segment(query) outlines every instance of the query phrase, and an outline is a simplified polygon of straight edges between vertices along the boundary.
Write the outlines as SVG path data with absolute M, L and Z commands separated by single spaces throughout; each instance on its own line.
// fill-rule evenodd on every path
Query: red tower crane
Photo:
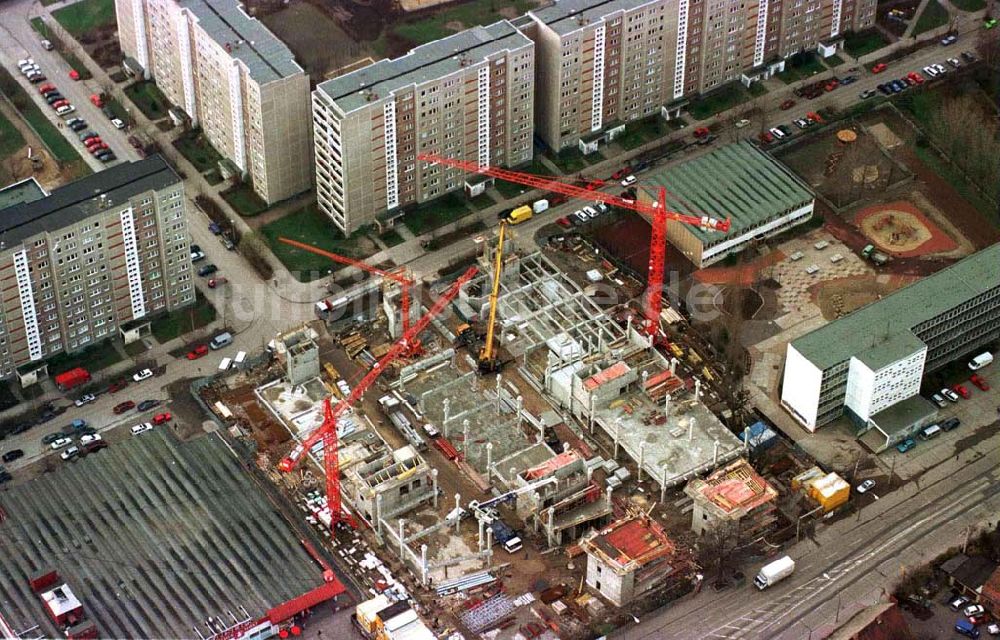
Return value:
M 399 284 L 402 290 L 401 299 L 402 327 L 404 334 L 409 327 L 410 319 L 410 289 L 416 282 L 401 273 L 402 269 L 391 271 L 384 270 L 370 265 L 362 261 L 333 253 L 305 243 L 284 237 L 278 237 L 279 241 L 290 246 L 325 257 L 335 262 L 358 268 L 362 270 L 391 280 Z
M 344 512 L 341 498 L 337 430 L 337 422 L 341 415 L 356 403 L 395 359 L 411 350 L 411 345 L 428 325 L 454 298 L 462 287 L 479 272 L 474 265 L 462 274 L 442 296 L 436 300 L 427 313 L 410 326 L 382 358 L 378 360 L 357 384 L 348 396 L 333 406 L 329 397 L 324 402 L 324 418 L 322 424 L 315 429 L 278 464 L 278 469 L 283 472 L 291 472 L 314 445 L 322 439 L 323 443 L 328 505 L 331 512 L 331 526 L 342 521 L 352 522 L 350 515 Z
M 730 228 L 730 221 L 669 211 L 666 206 L 666 190 L 660 186 L 656 201 L 648 205 L 637 200 L 632 200 L 590 189 L 593 183 L 585 187 L 563 183 L 547 177 L 490 166 L 481 166 L 473 162 L 429 154 L 421 154 L 416 157 L 424 162 L 440 164 L 534 188 L 553 192 L 576 198 L 602 202 L 608 205 L 630 210 L 648 216 L 651 223 L 650 253 L 644 309 L 645 327 L 647 335 L 654 336 L 658 333 L 660 313 L 662 309 L 663 283 L 666 254 L 667 220 L 674 220 L 702 228 L 727 232 Z

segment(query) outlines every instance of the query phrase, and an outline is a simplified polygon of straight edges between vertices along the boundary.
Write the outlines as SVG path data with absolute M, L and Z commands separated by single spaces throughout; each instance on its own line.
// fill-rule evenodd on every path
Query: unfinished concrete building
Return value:
M 412 446 L 408 445 L 394 451 L 382 446 L 366 458 L 357 460 L 349 460 L 351 464 L 344 472 L 345 481 L 342 485 L 349 500 L 364 519 L 370 523 L 375 523 L 377 519 L 387 519 L 413 510 L 424 504 L 432 501 L 437 490 L 436 473 Z
M 594 475 L 594 470 L 603 460 L 586 461 L 580 453 L 571 449 L 556 455 L 546 443 L 538 443 L 496 463 L 492 474 L 501 481 L 509 492 L 534 486 L 516 496 L 515 509 L 518 518 L 531 526 L 535 532 L 543 535 L 549 548 L 565 544 L 577 539 L 591 528 L 603 525 L 612 513 L 611 488 L 602 489 Z
M 299 385 L 310 379 L 319 377 L 320 369 L 319 350 L 316 340 L 318 333 L 307 325 L 303 326 L 278 336 L 275 342 L 275 354 L 284 365 L 287 378 L 292 385 Z
M 775 514 L 777 490 L 753 469 L 745 459 L 740 458 L 732 463 L 715 471 L 704 479 L 695 478 L 686 485 L 684 491 L 693 501 L 692 524 L 693 531 L 699 535 L 726 522 L 738 523 L 742 538 L 746 539 L 762 534 L 776 519 Z
M 580 545 L 587 556 L 586 584 L 618 607 L 622 607 L 672 579 L 681 579 L 687 577 L 693 566 L 688 553 L 680 548 L 669 538 L 661 525 L 647 517 L 640 516 L 615 521 L 599 531 L 595 531 L 581 540 Z

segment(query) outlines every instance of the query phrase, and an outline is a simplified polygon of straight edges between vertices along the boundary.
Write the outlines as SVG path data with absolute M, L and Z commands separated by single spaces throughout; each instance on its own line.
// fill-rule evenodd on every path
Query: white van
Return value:
M 217 335 L 210 341 L 209 345 L 211 349 L 216 350 L 220 349 L 232 343 L 234 337 L 228 332 L 224 332 Z
M 968 365 L 971 370 L 977 370 L 989 365 L 993 362 L 993 355 L 989 352 L 985 352 L 978 355 L 969 362 Z
M 938 424 L 933 424 L 929 426 L 922 429 L 918 434 L 921 439 L 926 441 L 934 438 L 938 436 L 942 433 L 942 430 Z
M 218 368 L 221 371 L 227 371 L 231 367 L 232 363 L 232 358 L 226 357 L 222 359 Z
M 242 365 L 246 358 L 247 354 L 245 351 L 239 351 L 233 360 L 233 364 L 237 366 Z

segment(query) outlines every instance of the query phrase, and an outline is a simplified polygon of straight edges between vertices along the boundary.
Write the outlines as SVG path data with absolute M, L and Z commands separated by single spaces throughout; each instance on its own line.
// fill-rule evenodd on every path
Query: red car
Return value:
M 166 423 L 172 420 L 172 415 L 168 412 L 164 412 L 154 416 L 152 421 L 154 425 L 161 425 Z
M 185 355 L 188 360 L 195 360 L 200 358 L 208 354 L 209 350 L 207 346 L 203 344 L 197 346 Z
M 969 391 L 963 384 L 957 384 L 952 387 L 953 391 L 965 399 L 969 399 L 971 397 L 971 393 Z
M 565 228 L 571 228 L 572 224 L 567 217 L 561 217 L 556 220 L 557 224 Z
M 135 407 L 135 402 L 130 400 L 120 403 L 113 408 L 113 413 L 117 415 L 127 412 Z
M 39 89 L 39 93 L 44 95 L 45 93 L 56 90 L 55 86 L 51 84 L 43 84 Z
M 765 144 L 771 144 L 774 140 L 774 136 L 769 132 L 766 131 L 760 134 L 760 138 L 761 142 Z
M 699 127 L 694 130 L 693 134 L 695 138 L 704 138 L 710 135 L 710 130 L 706 127 Z
M 907 76 L 908 79 L 913 81 L 917 85 L 923 84 L 925 80 L 922 75 L 916 72 L 910 72 Z
M 112 383 L 109 387 L 109 393 L 115 393 L 127 387 L 129 382 L 123 378 Z
M 884 71 L 888 68 L 888 65 L 884 63 L 879 63 L 874 65 L 871 70 L 873 74 L 878 74 Z
M 103 106 L 103 102 L 101 96 L 97 94 L 93 94 L 90 96 L 90 100 L 95 107 L 102 108 Z
M 611 179 L 616 181 L 622 179 L 626 176 L 632 173 L 632 168 L 627 166 L 621 169 L 620 169 L 612 174 Z
M 788 99 L 780 104 L 779 108 L 782 110 L 787 110 L 795 106 L 796 102 L 792 99 Z
M 83 142 L 88 149 L 94 146 L 99 146 L 102 142 L 99 136 L 95 136 L 87 139 Z
M 71 79 L 75 81 L 81 80 L 80 79 L 80 74 L 74 69 L 72 69 L 68 74 Z
M 813 112 L 808 112 L 806 115 L 806 119 L 817 123 L 821 123 L 825 120 L 817 113 Z
M 68 100 L 64 99 L 55 102 L 50 106 L 54 109 L 58 109 L 64 106 L 68 106 L 70 104 Z
M 977 374 L 973 374 L 970 378 L 970 382 L 983 391 L 987 391 L 991 388 L 988 382 Z
M 836 89 L 839 85 L 839 80 L 835 79 L 831 79 L 824 87 L 825 92 L 830 92 Z

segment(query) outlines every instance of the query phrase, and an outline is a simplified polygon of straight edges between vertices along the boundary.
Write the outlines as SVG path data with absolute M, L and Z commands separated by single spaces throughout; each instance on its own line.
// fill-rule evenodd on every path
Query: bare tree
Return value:
M 739 521 L 724 520 L 717 523 L 715 527 L 706 530 L 698 542 L 698 564 L 705 568 L 707 576 L 714 572 L 714 583 L 720 587 L 725 585 L 731 575 L 737 567 L 734 554 L 739 545 Z

